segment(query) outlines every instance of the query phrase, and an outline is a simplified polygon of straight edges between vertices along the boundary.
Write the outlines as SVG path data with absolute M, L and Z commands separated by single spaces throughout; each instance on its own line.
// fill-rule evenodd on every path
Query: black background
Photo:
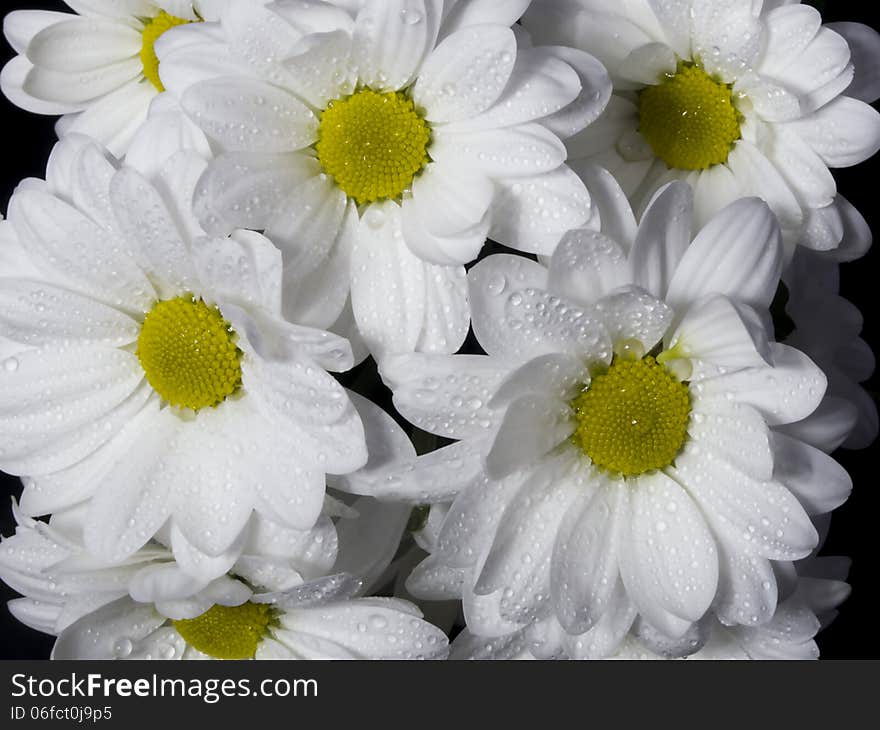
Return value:
M 877 627 L 877 581 L 880 576 L 880 483 L 875 474 L 879 452 L 876 444 L 860 452 L 840 451 L 835 456 L 853 476 L 855 487 L 850 500 L 835 513 L 830 534 L 823 553 L 829 555 L 847 555 L 854 559 L 850 579 L 853 588 L 852 597 L 842 606 L 838 620 L 818 637 L 823 658 L 880 658 L 880 631 Z M 43 177 L 47 158 L 54 142 L 54 118 L 37 116 L 18 109 L 0 96 L 0 210 L 5 211 L 8 200 L 18 181 L 26 177 Z M 875 351 L 880 351 L 880 308 L 873 310 L 879 252 L 875 247 L 863 260 L 843 266 L 842 294 L 858 306 L 866 320 L 863 336 Z M 879 156 L 855 168 L 835 171 L 840 191 L 865 215 L 875 232 L 880 229 L 880 160 Z M 15 621 L 5 608 L 0 607 L 0 659 L 47 659 L 53 639 L 33 631 Z M 810 3 L 821 7 L 826 22 L 847 20 L 861 22 L 880 28 L 872 3 L 853 0 Z M 35 8 L 55 10 L 68 9 L 61 2 L 50 0 L 4 2 L 4 9 Z M 0 473 L 0 495 L 19 495 L 21 487 L 19 480 Z M 0 533 L 7 536 L 14 532 L 11 511 L 0 503 Z M 14 53 L 0 40 L 0 64 L 5 63 Z M 16 595 L 0 582 L 0 599 L 4 602 Z M 864 385 L 875 394 L 880 380 L 876 375 Z

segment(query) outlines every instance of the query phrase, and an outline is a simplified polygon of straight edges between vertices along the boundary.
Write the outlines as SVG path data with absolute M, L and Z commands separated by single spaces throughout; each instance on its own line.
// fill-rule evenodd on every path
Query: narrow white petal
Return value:
M 566 233 L 551 257 L 548 276 L 548 289 L 552 292 L 584 306 L 592 304 L 631 281 L 630 269 L 625 252 L 617 243 L 606 235 L 587 229 L 577 229 Z
M 666 301 L 676 309 L 692 304 L 709 294 L 720 294 L 759 308 L 768 306 L 776 292 L 782 265 L 782 249 L 778 223 L 767 205 L 753 198 L 748 198 L 728 206 L 705 226 L 684 253 L 669 285 Z
M 663 620 L 657 621 L 656 607 L 686 621 L 697 621 L 703 616 L 714 598 L 718 581 L 718 559 L 715 541 L 700 511 L 685 491 L 673 480 L 661 473 L 639 478 L 637 486 L 631 492 L 629 524 L 621 537 L 620 572 L 629 594 L 647 620 L 659 629 L 664 630 Z
M 280 153 L 300 150 L 312 144 L 317 138 L 318 120 L 314 112 L 293 95 L 271 84 L 249 79 L 222 78 L 214 81 L 204 81 L 189 88 L 181 99 L 182 106 L 210 138 L 216 141 L 224 150 L 257 153 Z
M 827 514 L 845 502 L 852 490 L 852 479 L 843 467 L 828 455 L 814 447 L 783 434 L 774 432 L 773 437 L 773 444 L 775 455 L 775 465 L 774 478 L 788 488 L 799 500 L 809 515 Z
M 492 358 L 474 355 L 440 355 L 416 353 L 385 358 L 380 369 L 383 378 L 393 391 L 395 406 L 412 423 L 425 431 L 455 439 L 476 438 L 489 433 L 490 427 L 498 421 L 499 414 L 487 405 L 497 386 L 509 370 Z
M 632 282 L 656 297 L 664 298 L 677 268 L 691 240 L 692 232 L 694 199 L 692 190 L 685 182 L 673 182 L 657 193 L 643 215 L 629 259 L 633 274 Z
M 393 91 L 408 86 L 417 72 L 421 63 L 434 44 L 438 29 L 437 4 L 420 0 L 367 0 L 357 15 L 354 32 L 353 59 L 357 67 L 360 82 L 374 89 Z
M 669 472 L 682 485 L 701 508 L 713 530 L 731 550 L 741 545 L 771 560 L 794 560 L 806 556 L 817 544 L 817 533 L 805 512 L 792 494 L 777 481 L 755 481 L 730 464 L 701 449 L 686 448 L 676 461 L 676 467 Z
M 425 264 L 410 251 L 403 239 L 401 228 L 401 211 L 396 203 L 389 201 L 384 203 L 371 205 L 362 218 L 358 230 L 358 237 L 351 255 L 352 269 L 351 291 L 352 303 L 359 330 L 375 355 L 380 357 L 388 353 L 410 352 L 414 350 L 423 332 L 426 303 Z
M 432 122 L 450 122 L 475 116 L 487 110 L 501 95 L 513 69 L 517 53 L 516 39 L 510 28 L 498 24 L 468 27 L 449 36 L 438 44 L 425 61 L 413 90 L 413 99 L 427 111 L 426 118 Z

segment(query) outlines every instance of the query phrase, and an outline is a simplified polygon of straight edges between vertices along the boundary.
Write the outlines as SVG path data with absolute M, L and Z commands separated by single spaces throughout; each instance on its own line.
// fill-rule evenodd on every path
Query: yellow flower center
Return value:
M 165 91 L 159 75 L 159 60 L 155 51 L 155 43 L 166 31 L 176 26 L 186 24 L 191 21 L 171 15 L 164 11 L 160 11 L 158 15 L 148 21 L 142 33 L 142 48 L 140 54 L 145 78 L 149 80 L 160 93 Z
M 146 316 L 138 340 L 136 352 L 150 385 L 165 401 L 174 406 L 196 410 L 209 406 L 216 406 L 238 390 L 242 383 L 241 359 L 242 353 L 234 342 L 235 334 L 218 309 L 192 297 L 180 297 L 157 303 Z
M 626 477 L 631 477 L 671 465 L 685 442 L 690 413 L 690 397 L 687 385 L 678 381 L 651 356 L 639 360 L 615 358 L 608 370 L 595 376 L 589 385 L 570 403 L 578 425 L 571 441 L 601 469 Z
M 696 64 L 680 62 L 676 73 L 669 75 L 659 84 L 645 88 L 639 96 L 639 130 L 657 156 L 671 168 L 690 170 L 701 170 L 726 162 L 735 142 L 741 138 L 740 115 L 734 104 L 732 87 L 714 79 Z
M 429 162 L 427 151 L 431 136 L 430 127 L 416 110 L 412 101 L 399 92 L 380 93 L 369 89 L 363 89 L 348 97 L 333 101 L 321 115 L 316 147 L 318 158 L 325 172 L 333 178 L 340 189 L 360 205 L 384 199 L 398 199 L 412 183 L 415 177 Z
M 250 659 L 254 657 L 260 642 L 267 636 L 269 626 L 273 619 L 273 612 L 267 604 L 247 603 L 237 606 L 227 606 L 215 605 L 197 618 L 172 621 L 175 629 L 188 644 L 203 653 L 218 659 Z

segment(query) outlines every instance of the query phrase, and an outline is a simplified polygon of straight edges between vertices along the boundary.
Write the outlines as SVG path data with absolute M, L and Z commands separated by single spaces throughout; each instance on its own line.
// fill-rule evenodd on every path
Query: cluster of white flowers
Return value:
M 388 659 L 813 658 L 815 634 L 848 593 L 845 558 L 817 558 L 831 511 L 847 500 L 852 479 L 829 453 L 869 445 L 877 434 L 877 409 L 860 385 L 874 368 L 857 309 L 838 295 L 838 266 L 867 252 L 871 234 L 859 213 L 838 194 L 830 169 L 858 164 L 879 149 L 880 34 L 854 22 L 823 26 L 817 9 L 791 0 L 67 0 L 72 12 L 20 10 L 6 15 L 4 33 L 18 55 L 2 69 L 2 92 L 15 104 L 38 114 L 61 115 L 45 179 L 21 181 L 0 224 L 0 467 L 25 485 L 12 507 L 18 528 L 0 544 L 0 578 L 23 596 L 8 605 L 22 623 L 57 637 L 53 658 L 355 658 Z M 793 330 L 778 342 L 770 305 L 785 288 Z

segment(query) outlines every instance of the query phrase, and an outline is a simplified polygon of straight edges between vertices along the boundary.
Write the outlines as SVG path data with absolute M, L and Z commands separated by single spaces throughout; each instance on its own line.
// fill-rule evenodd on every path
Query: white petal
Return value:
M 621 482 L 598 481 L 598 486 L 592 494 L 587 494 L 570 508 L 560 526 L 551 563 L 551 589 L 556 615 L 565 630 L 570 634 L 581 634 L 591 629 L 611 607 L 614 589 L 618 582 L 618 549 L 620 537 L 628 511 L 619 507 L 629 499 L 629 489 Z
M 57 23 L 74 19 L 69 13 L 64 13 L 40 10 L 14 10 L 5 16 L 3 22 L 3 33 L 9 43 L 18 54 L 24 54 L 29 43 L 40 31 Z
M 565 114 L 578 98 L 581 91 L 581 81 L 576 71 L 553 48 L 520 48 L 510 77 L 500 97 L 482 113 L 460 119 L 449 125 L 449 131 L 457 133 L 472 132 L 496 132 L 501 128 L 537 121 L 543 122 L 556 113 Z M 583 124 L 583 119 L 577 121 L 577 127 Z M 590 106 L 587 113 L 593 110 Z
M 34 65 L 53 71 L 68 73 L 86 72 L 100 69 L 139 54 L 143 42 L 140 34 L 129 26 L 97 19 L 76 18 L 52 24 L 39 32 L 32 38 L 27 48 L 27 56 Z
M 663 43 L 650 43 L 634 49 L 624 60 L 616 72 L 629 80 L 646 85 L 656 85 L 663 80 L 664 75 L 671 75 L 675 73 L 677 66 L 677 60 L 676 55 L 670 47 Z
M 272 415 L 277 428 L 291 428 L 300 441 L 296 442 L 303 452 L 300 458 L 309 466 L 337 474 L 344 474 L 361 467 L 367 460 L 362 424 L 355 408 L 344 389 L 325 371 L 315 366 L 314 361 L 299 353 L 291 353 L 287 358 L 275 360 L 250 359 L 243 368 L 243 388 L 259 403 L 258 407 L 264 417 Z
M 516 399 L 511 403 L 506 412 L 491 449 L 486 458 L 487 472 L 494 478 L 503 477 L 522 468 L 535 466 L 551 451 L 563 443 L 574 432 L 576 425 L 571 408 L 556 398 L 542 395 L 529 394 Z
M 796 228 L 802 223 L 803 213 L 793 193 L 772 162 L 761 150 L 745 139 L 741 139 L 735 145 L 728 158 L 727 164 L 737 181 L 743 196 L 754 195 L 763 198 L 778 217 L 783 229 Z M 714 209 L 710 214 L 718 212 Z M 700 212 L 705 216 L 707 212 Z
M 773 443 L 776 460 L 774 478 L 787 487 L 799 500 L 809 515 L 826 514 L 845 502 L 852 490 L 852 479 L 843 467 L 828 455 L 816 448 L 780 433 L 773 433 Z
M 825 392 L 827 381 L 826 376 L 807 356 L 795 349 L 782 344 L 772 344 L 773 366 L 753 367 L 708 379 L 693 386 L 700 395 L 727 398 L 729 393 L 734 400 L 748 404 L 759 410 L 770 425 L 793 423 L 809 416 L 818 406 Z
M 450 122 L 475 116 L 487 110 L 501 95 L 513 69 L 517 53 L 516 39 L 510 28 L 498 25 L 485 25 L 466 28 L 449 36 L 438 44 L 423 65 L 413 91 L 414 101 L 426 109 L 426 119 L 431 122 Z
M 784 69 L 795 62 L 799 56 L 816 36 L 822 26 L 822 16 L 815 7 L 798 3 L 786 3 L 765 13 L 766 50 L 760 66 L 761 71 L 770 74 Z
M 358 518 L 338 520 L 337 527 L 339 543 L 339 556 L 333 567 L 335 572 L 343 572 L 364 580 L 365 592 L 382 588 L 374 583 L 380 579 L 397 553 L 411 513 L 411 506 L 383 503 L 369 497 L 364 497 L 354 502 L 353 506 L 359 513 Z
M 57 126 L 58 133 L 63 138 L 69 135 L 80 134 L 92 137 L 105 145 L 109 152 L 118 157 L 124 155 L 136 133 L 146 119 L 151 100 L 157 96 L 152 86 L 136 79 L 115 90 L 89 106 L 86 110 L 72 117 L 62 117 Z
M 90 17 L 109 17 L 118 19 L 149 18 L 156 14 L 156 3 L 151 0 L 64 0 L 66 4 L 72 8 L 78 14 Z
M 475 443 L 471 440 L 463 440 L 421 456 L 412 458 L 369 473 L 356 472 L 344 479 L 345 488 L 354 493 L 374 496 L 381 499 L 420 504 L 447 502 L 470 485 L 482 472 L 485 445 L 481 442 Z
M 565 161 L 567 154 L 564 146 L 554 134 L 538 124 L 533 123 L 486 131 L 451 133 L 438 129 L 430 150 L 432 158 L 444 164 L 454 163 L 464 169 L 478 171 L 490 177 L 504 177 L 533 176 L 540 173 L 553 171 Z M 483 214 L 471 220 L 478 221 Z
M 318 163 L 312 158 L 300 153 L 290 153 L 283 155 L 269 154 L 229 153 L 212 160 L 196 191 L 193 207 L 206 232 L 213 235 L 224 235 L 236 228 L 264 229 L 273 224 L 280 211 L 293 204 L 292 193 L 301 183 L 319 173 Z
M 141 640 L 165 622 L 165 617 L 158 614 L 151 604 L 136 604 L 129 598 L 120 599 L 81 619 L 63 631 L 56 642 L 52 654 L 52 659 L 115 659 L 119 651 L 118 647 L 126 640 Z
M 591 380 L 587 365 L 578 358 L 569 355 L 553 353 L 532 359 L 506 377 L 497 390 L 491 401 L 493 407 L 507 406 L 515 399 L 526 394 L 538 394 L 564 401 L 570 401 Z
M 736 306 L 724 296 L 709 296 L 689 307 L 675 330 L 669 338 L 670 348 L 678 355 L 691 359 L 695 371 L 692 380 L 699 380 L 717 373 L 717 367 L 726 371 L 751 367 L 763 367 L 768 364 L 761 352 L 766 351 L 767 339 L 763 334 L 763 342 L 757 342 Z
M 626 253 L 630 252 L 637 234 L 638 227 L 632 210 L 625 194 L 612 174 L 603 168 L 595 165 L 579 161 L 572 164 L 572 168 L 584 181 L 591 196 L 593 209 L 598 215 L 601 225 L 601 232 L 621 246 Z
M 817 109 L 832 98 L 816 98 L 810 103 L 810 96 L 843 76 L 845 80 L 834 95 L 843 91 L 849 83 L 848 65 L 850 60 L 850 50 L 845 40 L 831 29 L 822 26 L 800 53 L 789 56 L 788 63 L 781 68 L 777 65 L 765 73 L 773 79 L 779 81 L 805 99 L 806 105 Z
M 554 46 L 546 48 L 549 52 L 564 61 L 574 69 L 580 78 L 581 91 L 576 99 L 559 111 L 542 119 L 541 123 L 562 139 L 566 139 L 580 132 L 599 117 L 606 107 L 611 96 L 612 88 L 608 73 L 604 66 L 593 56 L 580 50 L 563 46 Z
M 666 300 L 674 308 L 687 306 L 710 294 L 720 294 L 759 308 L 768 307 L 777 289 L 782 265 L 782 252 L 779 228 L 776 220 L 768 206 L 752 197 L 730 205 L 717 215 L 700 232 L 684 254 L 670 282 Z
M 845 442 L 853 431 L 859 416 L 857 407 L 849 400 L 833 396 L 826 396 L 817 408 L 806 419 L 778 426 L 777 430 L 813 446 L 827 453 L 833 452 Z
M 450 236 L 440 236 L 428 231 L 420 212 L 412 200 L 408 199 L 402 203 L 402 231 L 405 242 L 411 251 L 428 264 L 450 268 L 454 271 L 464 264 L 469 263 L 478 257 L 486 241 L 492 216 L 490 207 L 482 219 L 470 228 Z M 479 174 L 477 178 L 484 179 Z
M 479 569 L 507 506 L 530 476 L 531 472 L 521 472 L 501 480 L 494 480 L 485 475 L 481 476 L 455 498 L 439 531 L 434 556 L 452 568 L 470 568 Z
M 174 417 L 166 411 L 150 410 L 139 425 L 138 433 L 125 434 L 129 445 L 137 444 L 125 460 L 115 462 L 103 477 L 105 488 L 98 491 L 91 502 L 85 529 L 85 545 L 92 552 L 108 560 L 121 560 L 133 553 L 147 542 L 165 522 L 170 511 L 168 492 L 170 485 L 165 476 L 163 457 L 178 426 Z
M 484 217 L 494 197 L 494 188 L 490 180 L 478 171 L 469 169 L 472 165 L 464 166 L 462 157 L 456 160 L 443 159 L 443 153 L 437 153 L 434 158 L 442 161 L 428 166 L 414 182 L 412 188 L 412 203 L 422 223 L 429 233 L 439 236 L 454 236 L 475 227 Z M 460 151 L 470 158 L 477 154 L 475 148 L 466 146 Z M 470 263 L 464 260 L 458 264 Z
M 126 440 L 130 434 L 137 434 L 144 412 L 149 413 L 150 397 L 158 406 L 158 399 L 145 381 L 131 395 L 103 416 L 94 418 L 85 426 L 54 440 L 45 440 L 51 433 L 42 435 L 43 440 L 38 443 L 24 443 L 17 454 L 7 452 L 4 467 L 8 472 L 28 474 L 33 476 L 26 486 L 21 499 L 22 510 L 29 515 L 47 514 L 75 505 L 92 496 L 100 484 L 100 479 L 112 463 L 125 458 Z
M 39 114 L 66 114 L 79 111 L 83 108 L 83 103 L 62 103 L 40 99 L 25 92 L 23 86 L 33 66 L 24 56 L 16 56 L 5 65 L 0 73 L 0 87 L 7 99 L 17 106 L 28 111 Z
M 23 84 L 23 89 L 25 93 L 47 101 L 69 104 L 80 104 L 97 99 L 121 87 L 131 81 L 139 79 L 142 71 L 142 65 L 139 58 L 130 58 L 87 71 L 71 72 L 53 71 L 45 68 L 35 67 L 31 69 Z
M 224 151 L 259 153 L 280 153 L 297 151 L 307 147 L 317 139 L 318 121 L 315 113 L 293 95 L 271 84 L 251 79 L 222 78 L 193 85 L 186 91 L 181 100 L 182 106 L 210 138 L 216 141 Z
M 3 397 L 0 412 L 0 433 L 2 437 L 2 450 L 6 468 L 10 468 L 9 460 L 22 457 L 39 450 L 50 442 L 68 436 L 84 436 L 90 425 L 110 412 L 133 393 L 143 378 L 143 370 L 133 353 L 110 348 L 82 345 L 62 348 L 56 347 L 26 351 L 15 356 L 0 374 L 0 393 Z M 45 473 L 45 469 L 35 468 L 33 474 Z
M 855 76 L 852 83 L 846 90 L 846 95 L 868 103 L 874 103 L 880 96 L 880 74 L 875 60 L 880 56 L 880 35 L 872 27 L 859 23 L 839 22 L 830 23 L 826 26 L 845 38 L 851 51 L 851 59 L 854 66 Z
M 160 296 L 171 298 L 197 289 L 198 280 L 190 252 L 159 192 L 135 170 L 127 168 L 121 170 L 113 177 L 110 187 L 110 198 L 117 220 L 124 235 L 138 246 L 137 256 L 146 262 L 160 289 Z
M 807 143 L 786 124 L 774 126 L 773 155 L 781 173 L 806 207 L 813 208 L 820 208 L 831 204 L 837 192 L 835 181 L 825 163 Z
M 368 0 L 357 15 L 354 33 L 353 59 L 357 66 L 360 82 L 376 90 L 393 91 L 408 86 L 412 80 L 426 54 L 433 46 L 437 34 L 439 17 L 430 17 L 436 15 L 436 5 L 420 0 Z
M 500 591 L 498 607 L 501 618 L 518 623 L 526 623 L 534 620 L 549 598 L 550 576 L 550 560 L 560 523 L 579 491 L 576 484 L 566 474 L 570 461 L 563 459 L 543 463 L 522 486 L 506 508 L 488 556 L 474 588 L 475 594 L 487 596 Z
M 521 353 L 517 343 L 510 342 L 506 328 L 503 324 L 507 302 L 511 292 L 525 287 L 546 288 L 548 272 L 543 266 L 524 257 L 502 254 L 491 256 L 474 266 L 468 274 L 474 332 L 480 344 L 487 353 L 494 356 L 528 359 L 529 353 Z
M 675 469 L 669 473 L 682 484 L 701 508 L 705 518 L 729 549 L 736 549 L 737 545 L 752 549 L 761 556 L 775 560 L 794 560 L 806 556 L 817 544 L 817 533 L 803 509 L 791 493 L 776 481 L 755 481 L 731 465 L 700 448 L 698 452 L 690 446 L 677 459 Z
M 467 336 L 470 324 L 470 312 L 467 275 L 463 266 L 440 266 L 425 263 L 426 304 L 425 317 L 422 334 L 417 345 L 417 350 L 421 352 L 452 353 L 459 349 Z
M 658 473 L 639 478 L 636 488 L 631 492 L 629 530 L 621 535 L 621 575 L 628 592 L 644 617 L 657 628 L 664 630 L 664 620 L 655 609 L 660 609 L 686 621 L 697 621 L 704 615 L 715 595 L 718 579 L 718 557 L 714 539 L 697 507 L 681 487 L 665 475 Z
M 590 305 L 631 280 L 630 271 L 625 252 L 615 241 L 603 234 L 587 229 L 577 229 L 566 233 L 551 257 L 550 262 L 547 287 L 552 292 L 582 305 Z
M 609 295 L 595 304 L 593 311 L 604 319 L 607 334 L 613 343 L 635 340 L 643 344 L 645 351 L 651 351 L 655 345 L 661 341 L 672 323 L 674 315 L 672 310 L 662 302 L 636 288 Z
M 571 169 L 563 165 L 552 172 L 533 177 L 521 177 L 498 180 L 500 187 L 495 203 L 496 207 L 490 237 L 498 242 L 521 251 L 548 255 L 552 253 L 565 232 L 583 225 L 591 218 L 590 197 L 583 182 Z
M 10 219 L 32 258 L 43 268 L 56 271 L 77 288 L 93 297 L 124 309 L 147 311 L 154 295 L 151 285 L 137 266 L 127 246 L 119 246 L 118 236 L 97 226 L 78 211 L 55 197 L 29 190 L 22 190 L 15 194 L 10 202 Z
M 829 167 L 848 167 L 868 159 L 880 149 L 880 113 L 865 103 L 848 97 L 840 97 L 810 115 L 787 125 L 803 138 Z
M 351 296 L 355 317 L 360 331 L 373 353 L 380 357 L 387 353 L 412 352 L 422 336 L 427 299 L 425 285 L 425 264 L 410 251 L 403 239 L 401 228 L 401 211 L 396 203 L 388 201 L 384 203 L 371 205 L 362 218 L 358 231 L 358 238 L 351 255 L 352 265 Z
M 628 633 L 637 615 L 637 608 L 628 596 L 622 582 L 618 576 L 613 585 L 607 608 L 597 622 L 588 632 L 578 635 L 564 635 L 563 642 L 566 653 L 572 659 L 603 659 L 615 652 Z
M 770 432 L 763 418 L 755 409 L 740 403 L 706 403 L 697 400 L 693 404 L 692 416 L 688 424 L 688 434 L 697 442 L 705 445 L 735 467 L 754 479 L 768 480 L 773 476 L 774 462 L 774 452 L 771 447 Z
M 331 646 L 340 647 L 350 658 L 367 659 L 443 659 L 447 652 L 447 639 L 443 632 L 420 618 L 420 613 L 414 614 L 401 609 L 410 605 L 396 599 L 378 598 L 364 598 L 307 609 L 288 610 L 281 618 L 282 625 L 290 628 L 296 639 L 295 649 L 304 647 L 318 649 L 317 653 L 310 653 L 311 658 L 317 658 Z M 314 640 L 329 643 L 316 647 Z
M 357 70 L 351 61 L 352 47 L 351 33 L 341 30 L 328 33 L 318 33 L 305 36 L 296 46 L 292 52 L 282 63 L 288 74 L 291 82 L 288 87 L 297 95 L 317 109 L 326 109 L 330 101 L 347 96 L 355 91 L 357 79 Z
M 18 342 L 33 347 L 41 347 L 64 341 L 71 343 L 100 345 L 121 347 L 136 340 L 140 331 L 140 324 L 124 313 L 92 299 L 43 282 L 20 279 L 0 279 L 0 334 Z
M 442 27 L 443 34 L 447 35 L 468 26 L 487 24 L 494 24 L 512 26 L 520 19 L 530 3 L 530 0 L 472 0 L 468 2 L 454 4 L 444 19 Z
M 629 259 L 633 274 L 633 283 L 641 287 L 659 299 L 665 296 L 679 264 L 691 240 L 693 215 L 693 192 L 686 183 L 675 182 L 657 192 L 642 218 Z
M 507 373 L 507 369 L 491 357 L 472 355 L 433 355 L 416 353 L 385 358 L 381 365 L 381 376 L 393 391 L 395 406 L 411 423 L 428 432 L 456 439 L 475 438 L 488 433 L 500 415 L 487 405 L 497 386 Z
M 722 544 L 719 548 L 719 580 L 718 595 L 713 607 L 719 618 L 726 624 L 738 624 L 752 626 L 768 623 L 776 610 L 778 593 L 777 582 L 770 562 L 761 556 L 749 546 L 738 546 L 731 550 Z

